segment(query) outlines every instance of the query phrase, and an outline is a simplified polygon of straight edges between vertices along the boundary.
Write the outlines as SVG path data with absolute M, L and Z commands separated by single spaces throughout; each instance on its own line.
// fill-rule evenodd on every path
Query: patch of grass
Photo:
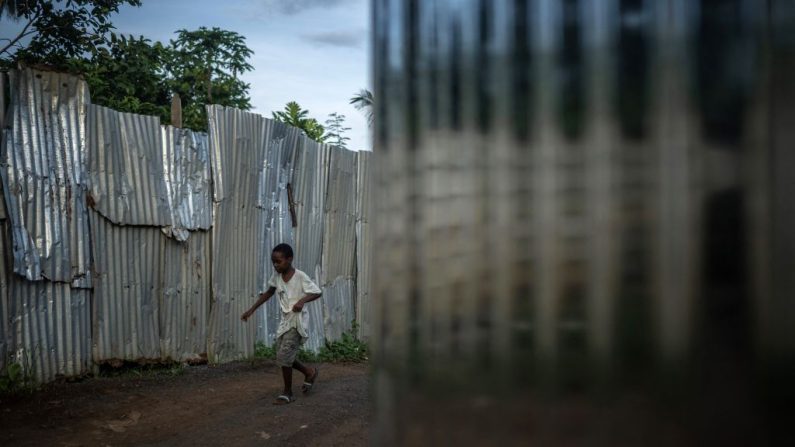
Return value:
M 185 365 L 181 363 L 174 365 L 166 371 L 166 374 L 172 376 L 180 376 L 184 374 L 185 372 Z
M 276 355 L 275 346 L 268 346 L 262 342 L 257 342 L 255 346 L 255 350 L 254 357 L 257 358 L 270 359 L 274 359 Z
M 109 377 L 113 378 L 120 377 L 135 377 L 139 378 L 152 377 L 175 377 L 185 374 L 185 365 L 181 363 L 153 364 L 139 364 L 130 362 L 126 362 L 120 367 L 115 367 L 108 365 L 104 365 L 100 366 L 99 377 Z
M 14 362 L 7 365 L 3 371 L 0 371 L 0 395 L 14 394 L 25 391 L 34 391 L 37 387 L 34 379 L 30 373 L 26 371 L 22 364 Z
M 358 326 L 354 322 L 350 331 L 343 333 L 341 340 L 329 342 L 327 341 L 325 345 L 321 347 L 318 354 L 303 348 L 299 351 L 298 358 L 299 361 L 309 363 L 332 362 L 362 362 L 368 360 L 368 348 L 366 344 L 357 337 Z M 275 359 L 276 355 L 275 346 L 268 346 L 261 342 L 258 342 L 255 347 L 254 358 L 267 359 Z
M 366 344 L 357 337 L 357 327 L 355 322 L 351 330 L 342 334 L 342 338 L 338 341 L 328 342 L 321 348 L 318 354 L 320 361 L 327 362 L 362 362 L 368 360 L 368 348 Z
M 298 356 L 299 361 L 306 363 L 319 363 L 326 361 L 321 359 L 320 355 L 309 350 L 302 348 L 299 353 Z

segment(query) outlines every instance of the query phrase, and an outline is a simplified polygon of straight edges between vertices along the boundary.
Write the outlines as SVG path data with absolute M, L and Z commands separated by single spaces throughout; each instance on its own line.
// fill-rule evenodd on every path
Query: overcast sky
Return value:
M 140 35 L 165 42 L 174 37 L 174 31 L 184 28 L 191 30 L 201 26 L 216 27 L 237 32 L 246 37 L 246 44 L 255 52 L 250 61 L 255 70 L 243 76 L 244 81 L 251 85 L 250 93 L 254 111 L 270 118 L 272 110 L 281 110 L 288 101 L 295 100 L 323 124 L 330 113 L 337 112 L 346 115 L 351 149 L 371 149 L 366 118 L 349 104 L 350 97 L 362 88 L 371 88 L 369 37 L 370 19 L 369 0 L 142 0 L 142 7 L 123 7 L 118 15 L 111 16 L 118 33 Z M 4 21 L 0 25 L 0 37 L 5 37 L 11 30 L 8 23 Z

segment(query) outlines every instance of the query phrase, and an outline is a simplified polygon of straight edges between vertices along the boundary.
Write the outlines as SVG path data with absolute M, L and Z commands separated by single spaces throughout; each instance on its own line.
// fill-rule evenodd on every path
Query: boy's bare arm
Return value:
M 267 291 L 259 295 L 257 302 L 247 311 L 241 316 L 241 321 L 246 321 L 256 310 L 260 306 L 273 296 L 275 292 L 275 287 L 270 287 Z
M 293 312 L 301 312 L 305 304 L 316 300 L 322 296 L 322 293 L 318 293 L 316 294 L 308 294 L 303 298 L 296 303 L 293 307 Z

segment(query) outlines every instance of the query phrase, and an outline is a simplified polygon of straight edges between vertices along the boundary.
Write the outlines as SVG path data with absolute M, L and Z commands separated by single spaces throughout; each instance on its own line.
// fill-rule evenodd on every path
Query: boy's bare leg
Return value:
M 314 368 L 310 368 L 303 364 L 297 360 L 295 360 L 292 367 L 297 370 L 301 372 L 305 377 L 305 379 L 307 379 L 311 376 L 315 374 L 315 370 Z
M 310 368 L 303 364 L 297 360 L 295 360 L 292 367 L 282 367 L 283 378 L 284 382 L 284 394 L 292 397 L 292 368 L 296 369 L 302 373 L 305 377 L 307 379 L 315 374 L 316 372 L 315 368 Z
M 284 394 L 288 396 L 292 396 L 292 367 L 282 367 L 283 378 L 284 382 Z

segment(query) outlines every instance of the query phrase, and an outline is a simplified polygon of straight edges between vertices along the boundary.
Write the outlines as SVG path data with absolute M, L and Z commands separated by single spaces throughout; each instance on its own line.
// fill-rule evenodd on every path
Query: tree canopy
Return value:
M 107 45 L 98 49 L 90 59 L 73 59 L 71 65 L 84 74 L 92 93 L 92 102 L 121 111 L 157 115 L 165 123 L 170 123 L 170 98 L 175 93 L 179 94 L 182 105 L 183 127 L 203 131 L 207 131 L 206 104 L 217 104 L 247 110 L 251 108 L 248 85 L 239 79 L 238 74 L 253 69 L 247 60 L 253 52 L 245 46 L 245 38 L 237 33 L 216 28 L 211 29 L 201 28 L 195 31 L 177 30 L 178 38 L 167 45 L 144 38 L 117 36 L 112 34 Z
M 245 45 L 245 37 L 232 31 L 203 27 L 193 31 L 183 29 L 176 31 L 177 37 L 166 45 L 141 37 L 115 35 L 109 18 L 123 4 L 139 6 L 140 0 L 17 0 L 0 3 L 0 14 L 23 23 L 20 33 L 4 42 L 0 40 L 0 66 L 8 68 L 18 63 L 49 66 L 54 69 L 82 74 L 88 83 L 91 93 L 91 102 L 121 111 L 159 116 L 163 123 L 171 121 L 170 101 L 173 94 L 178 93 L 182 102 L 183 126 L 195 130 L 207 130 L 206 104 L 219 104 L 246 110 L 250 109 L 249 85 L 240 80 L 239 75 L 253 69 L 248 61 L 253 52 Z
M 295 101 L 288 102 L 283 111 L 278 111 L 271 113 L 274 120 L 299 128 L 310 138 L 320 143 L 324 143 L 328 137 L 326 136 L 324 127 L 314 118 L 309 118 L 309 111 L 304 109 Z
M 239 79 L 239 75 L 254 68 L 247 62 L 254 52 L 245 45 L 245 37 L 235 32 L 214 28 L 202 27 L 192 32 L 184 29 L 176 31 L 177 39 L 170 42 L 169 53 L 165 66 L 172 91 L 179 94 L 183 101 L 183 121 L 186 127 L 197 128 L 206 126 L 206 117 L 205 104 L 219 104 L 246 110 L 251 108 L 249 93 L 250 86 Z
M 325 123 L 326 125 L 326 141 L 330 144 L 343 148 L 347 148 L 347 143 L 351 138 L 344 136 L 344 133 L 352 129 L 349 127 L 345 127 L 345 115 L 336 112 L 329 115 L 329 116 Z
M 170 55 L 170 49 L 159 42 L 152 42 L 148 39 L 112 35 L 108 46 L 99 48 L 97 52 L 87 59 L 74 59 L 71 63 L 73 70 L 83 73 L 91 91 L 92 102 L 121 111 L 159 116 L 167 124 L 170 120 L 170 107 L 168 106 L 171 96 L 168 80 L 170 76 L 164 66 Z
M 248 61 L 253 53 L 246 45 L 243 35 L 218 28 L 176 31 L 177 38 L 165 44 L 140 37 L 115 35 L 110 17 L 123 4 L 139 6 L 141 0 L 13 0 L 0 3 L 0 16 L 19 22 L 22 28 L 16 36 L 0 42 L 0 68 L 7 68 L 19 63 L 30 65 L 45 65 L 55 69 L 83 74 L 89 86 L 93 103 L 110 107 L 120 111 L 159 116 L 164 123 L 170 123 L 170 101 L 173 94 L 178 93 L 182 103 L 183 127 L 204 131 L 207 127 L 205 105 L 213 103 L 247 110 L 251 108 L 248 85 L 238 77 L 253 68 Z
M 171 123 L 170 104 L 173 95 L 178 93 L 182 104 L 182 127 L 206 132 L 207 125 L 205 105 L 216 104 L 247 110 L 251 108 L 249 85 L 240 79 L 241 75 L 253 69 L 249 61 L 254 51 L 247 47 L 244 36 L 232 31 L 202 27 L 196 30 L 176 30 L 176 38 L 165 44 L 142 37 L 116 35 L 110 18 L 122 5 L 141 6 L 141 0 L 0 0 L 0 19 L 17 21 L 21 30 L 14 36 L 0 41 L 0 69 L 12 67 L 19 63 L 30 65 L 45 65 L 55 69 L 82 74 L 89 85 L 92 102 L 120 111 L 159 116 L 162 123 Z M 326 122 L 330 132 L 296 102 L 289 102 L 282 111 L 273 112 L 273 119 L 299 128 L 311 139 L 344 147 L 349 139 L 342 134 L 351 128 L 344 127 L 344 115 L 332 114 Z M 371 116 L 372 94 L 363 89 L 361 99 L 350 102 Z
M 14 36 L 0 41 L 0 63 L 7 67 L 16 62 L 41 63 L 63 68 L 71 58 L 80 58 L 93 53 L 108 42 L 108 36 L 113 27 L 109 17 L 118 11 L 121 5 L 140 6 L 140 0 L 0 0 L 0 18 L 5 17 L 22 24 L 22 29 Z

